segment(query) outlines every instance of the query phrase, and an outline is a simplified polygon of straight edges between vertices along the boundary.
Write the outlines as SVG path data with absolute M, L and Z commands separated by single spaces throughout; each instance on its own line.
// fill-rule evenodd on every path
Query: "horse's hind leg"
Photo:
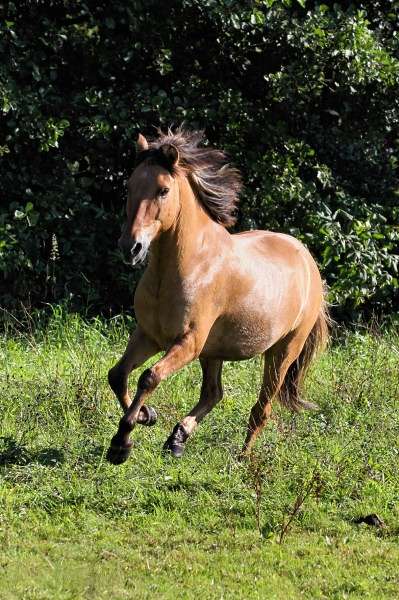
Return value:
M 242 451 L 242 455 L 248 455 L 256 439 L 265 426 L 271 414 L 273 400 L 278 394 L 290 366 L 298 357 L 301 352 L 305 339 L 302 337 L 292 337 L 288 341 L 285 339 L 279 342 L 267 350 L 264 355 L 265 364 L 264 369 L 263 381 L 258 400 L 252 408 L 249 420 L 247 434 Z
M 222 366 L 223 364 L 221 360 L 200 359 L 202 369 L 203 377 L 200 397 L 199 401 L 186 417 L 175 426 L 171 434 L 166 441 L 163 448 L 172 454 L 176 457 L 181 457 L 184 451 L 185 444 L 187 439 L 202 420 L 223 397 L 223 390 L 221 378 Z
M 159 351 L 157 345 L 149 338 L 144 334 L 139 325 L 131 335 L 125 351 L 120 360 L 108 371 L 108 380 L 111 387 L 118 399 L 125 413 L 131 404 L 131 400 L 128 389 L 128 377 L 132 370 L 137 368 Z M 154 409 L 143 405 L 140 410 L 139 416 L 136 422 L 150 425 L 155 423 L 157 417 Z

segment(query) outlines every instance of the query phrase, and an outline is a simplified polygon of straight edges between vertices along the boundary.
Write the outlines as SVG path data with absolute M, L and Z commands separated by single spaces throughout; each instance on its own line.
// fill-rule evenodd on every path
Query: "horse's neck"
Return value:
M 181 178 L 179 182 L 180 198 L 180 209 L 179 214 L 174 224 L 167 232 L 163 233 L 157 243 L 155 251 L 158 268 L 163 271 L 173 269 L 183 277 L 191 272 L 201 259 L 203 254 L 208 252 L 211 247 L 211 240 L 229 235 L 225 229 L 213 221 L 201 206 L 186 178 Z
M 215 224 L 201 206 L 186 178 L 179 179 L 180 201 L 180 211 L 174 227 L 171 233 L 172 238 L 171 241 L 176 248 L 179 261 L 183 263 L 197 257 L 199 252 L 203 246 L 207 236 L 212 235 Z

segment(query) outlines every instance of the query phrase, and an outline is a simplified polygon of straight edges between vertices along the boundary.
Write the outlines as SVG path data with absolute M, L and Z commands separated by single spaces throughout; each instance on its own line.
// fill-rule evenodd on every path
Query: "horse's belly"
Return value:
M 208 358 L 217 358 L 225 360 L 244 360 L 263 353 L 275 342 L 273 329 L 263 314 L 247 319 L 237 319 L 232 316 L 224 316 L 219 318 L 210 331 L 202 352 L 201 356 Z

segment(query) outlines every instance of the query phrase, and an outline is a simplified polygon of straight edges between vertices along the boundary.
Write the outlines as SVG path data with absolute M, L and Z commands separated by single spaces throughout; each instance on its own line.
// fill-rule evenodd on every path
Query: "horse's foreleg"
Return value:
M 111 388 L 114 392 L 120 403 L 124 412 L 126 412 L 131 404 L 131 400 L 128 389 L 128 377 L 132 370 L 137 368 L 159 351 L 158 346 L 149 338 L 144 333 L 138 325 L 135 331 L 131 335 L 125 351 L 120 360 L 108 371 L 108 380 Z M 155 411 L 149 407 L 143 407 L 140 415 L 137 421 L 146 424 L 153 424 L 156 419 Z
M 184 451 L 185 443 L 187 439 L 192 433 L 199 423 L 213 408 L 223 397 L 223 391 L 221 378 L 222 366 L 222 361 L 218 360 L 200 359 L 203 376 L 200 399 L 196 405 L 190 412 L 181 422 L 177 423 L 164 445 L 164 450 L 168 451 L 176 457 L 181 457 Z
M 152 393 L 162 380 L 171 374 L 177 371 L 198 356 L 199 352 L 197 353 L 198 343 L 193 333 L 189 332 L 173 345 L 162 358 L 149 369 L 145 370 L 141 375 L 138 381 L 136 393 L 132 402 L 127 409 L 124 416 L 120 420 L 118 431 L 111 441 L 107 456 L 108 460 L 114 464 L 119 464 L 125 461 L 130 454 L 132 443 L 129 436 L 137 421 L 140 411 L 147 397 Z

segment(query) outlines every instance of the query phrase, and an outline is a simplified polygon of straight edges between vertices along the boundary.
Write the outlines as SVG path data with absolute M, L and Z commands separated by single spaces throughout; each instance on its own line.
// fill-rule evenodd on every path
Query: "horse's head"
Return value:
M 147 140 L 140 134 L 137 141 L 138 163 L 128 182 L 128 195 L 126 209 L 127 218 L 118 244 L 123 253 L 125 260 L 133 266 L 141 264 L 146 258 L 151 242 L 172 226 L 176 219 L 179 205 L 179 189 L 175 172 L 179 157 L 178 149 L 170 144 L 165 144 L 156 149 L 150 149 Z

